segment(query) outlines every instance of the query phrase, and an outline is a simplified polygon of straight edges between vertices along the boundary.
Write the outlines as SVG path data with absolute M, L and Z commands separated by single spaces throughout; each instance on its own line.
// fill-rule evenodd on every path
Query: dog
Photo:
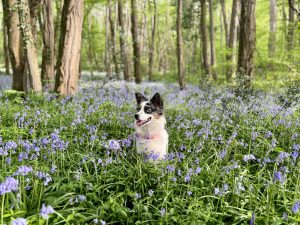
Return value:
M 165 128 L 166 124 L 166 120 L 163 114 L 163 102 L 159 94 L 159 93 L 154 94 L 150 101 L 141 93 L 135 93 L 137 104 L 137 112 L 134 116 L 135 119 L 134 124 L 136 132 L 135 134 L 136 138 L 136 146 L 138 154 L 145 154 L 148 159 L 153 160 L 161 160 L 167 156 L 168 150 L 168 134 Z

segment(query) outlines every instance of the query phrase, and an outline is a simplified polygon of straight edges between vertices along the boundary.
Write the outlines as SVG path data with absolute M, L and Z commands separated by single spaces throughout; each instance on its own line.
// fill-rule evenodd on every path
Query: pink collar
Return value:
M 142 139 L 151 140 L 156 138 L 160 136 L 158 135 L 146 135 L 144 136 L 140 134 L 136 133 L 136 138 L 138 139 Z

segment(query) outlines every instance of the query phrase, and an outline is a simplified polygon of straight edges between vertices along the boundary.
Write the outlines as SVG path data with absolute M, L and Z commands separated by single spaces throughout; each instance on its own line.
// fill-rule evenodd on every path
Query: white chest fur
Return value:
M 137 153 L 139 154 L 144 153 L 148 155 L 152 154 L 156 155 L 156 158 L 161 159 L 165 156 L 167 155 L 168 149 L 168 134 L 165 128 L 166 121 L 164 117 L 160 117 L 159 119 L 154 119 L 151 123 L 146 126 L 138 127 L 140 126 L 135 126 L 136 128 L 136 143 Z

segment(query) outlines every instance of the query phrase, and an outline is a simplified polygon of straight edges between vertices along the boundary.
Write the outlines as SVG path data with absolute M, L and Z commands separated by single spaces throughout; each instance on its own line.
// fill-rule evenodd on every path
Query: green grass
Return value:
M 300 213 L 294 214 L 291 209 L 295 202 L 300 199 L 299 158 L 295 160 L 290 157 L 285 158 L 281 164 L 270 162 L 264 165 L 256 160 L 243 161 L 244 155 L 253 154 L 258 159 L 269 158 L 276 161 L 280 152 L 292 152 L 293 143 L 299 143 L 299 139 L 291 140 L 293 134 L 300 133 L 299 122 L 299 111 L 286 117 L 278 116 L 291 125 L 276 125 L 270 116 L 261 117 L 253 111 L 245 114 L 239 114 L 235 103 L 228 103 L 227 107 L 236 109 L 230 119 L 226 118 L 227 113 L 213 112 L 211 107 L 204 106 L 201 110 L 188 107 L 188 100 L 198 99 L 197 94 L 191 94 L 185 104 L 167 107 L 166 112 L 170 138 L 169 149 L 172 159 L 156 164 L 145 162 L 142 157 L 136 155 L 134 144 L 119 151 L 108 150 L 103 146 L 110 139 L 126 139 L 134 133 L 132 117 L 135 108 L 130 104 L 125 103 L 121 106 L 107 100 L 101 104 L 91 97 L 79 95 L 71 101 L 57 100 L 48 101 L 46 97 L 31 96 L 25 102 L 21 99 L 10 100 L 4 95 L 0 105 L 0 134 L 3 143 L 9 141 L 28 140 L 31 144 L 43 137 L 50 138 L 55 129 L 60 129 L 59 139 L 69 143 L 65 150 L 51 151 L 51 144 L 57 143 L 52 139 L 48 145 L 38 151 L 30 150 L 27 159 L 18 162 L 18 154 L 27 151 L 19 145 L 14 154 L 11 149 L 8 156 L 0 156 L 1 166 L 0 181 L 14 173 L 20 165 L 32 166 L 34 172 L 24 176 L 15 176 L 19 181 L 19 190 L 0 196 L 2 204 L 1 221 L 6 224 L 18 217 L 26 218 L 29 224 L 94 224 L 93 219 L 103 220 L 110 224 L 247 224 L 255 213 L 255 224 L 298 224 L 300 220 Z M 49 220 L 44 220 L 39 214 L 42 203 L 53 206 L 55 213 L 49 215 Z M 287 169 L 285 182 L 274 182 L 274 172 L 279 170 L 284 165 Z M 47 186 L 36 175 L 36 171 L 42 171 L 50 174 L 52 179 Z M 221 195 L 215 194 L 215 188 L 221 189 L 228 184 L 228 189 Z M 84 195 L 87 200 L 74 202 L 78 195 Z M 258 134 L 254 141 L 251 137 L 253 128 Z M 269 130 L 273 133 L 271 139 L 264 136 Z M 224 159 L 220 158 L 220 152 L 226 148 Z M 19 120 L 23 115 L 25 119 L 20 128 Z M 56 165 L 56 172 L 50 173 L 52 165 Z M 10 165 L 5 162 L 9 156 L 12 160 Z M 276 147 L 271 146 L 275 138 L 277 142 Z M 285 212 L 288 216 L 288 221 L 282 217 Z M 95 126 L 93 133 L 87 126 Z M 81 123 L 71 124 L 79 118 Z M 95 108 L 93 112 L 89 113 L 90 107 Z M 98 135 L 95 139 L 91 140 L 92 135 Z M 199 166 L 201 172 L 195 173 Z M 24 186 L 31 186 L 28 191 Z M 29 134 L 32 127 L 33 133 Z

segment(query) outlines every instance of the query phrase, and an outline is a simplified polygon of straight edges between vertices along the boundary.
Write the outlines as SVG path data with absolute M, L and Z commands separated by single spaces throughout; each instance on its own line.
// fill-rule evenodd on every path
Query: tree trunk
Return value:
M 44 23 L 43 30 L 43 45 L 42 66 L 42 78 L 43 90 L 54 91 L 55 76 L 54 72 L 55 62 L 55 58 L 54 51 L 55 47 L 54 34 L 55 36 L 54 30 L 54 26 L 52 8 L 52 0 L 44 0 L 43 11 L 43 19 Z
M 129 79 L 129 66 L 127 50 L 126 43 L 125 25 L 124 22 L 123 5 L 122 0 L 118 0 L 118 17 L 120 29 L 120 46 L 122 65 L 123 63 L 123 70 L 124 78 L 127 82 Z
M 76 93 L 78 88 L 78 84 L 79 68 L 80 60 L 81 38 L 83 18 L 83 0 L 65 0 L 63 7 L 62 13 L 61 26 L 61 33 L 59 49 L 57 69 L 56 79 L 55 86 L 55 91 L 63 95 L 72 95 Z
M 293 6 L 295 5 L 295 1 L 294 0 L 290 0 L 289 10 L 288 21 L 289 22 L 288 25 L 287 43 L 288 56 L 291 61 L 295 60 L 294 59 L 293 55 L 294 43 L 294 30 L 295 16 L 295 12 L 291 5 Z
M 277 9 L 276 0 L 270 0 L 270 31 L 268 43 L 268 53 L 270 58 L 274 58 L 276 53 L 276 34 L 277 16 Z
M 243 15 L 240 20 L 239 44 L 238 65 L 238 76 L 244 87 L 251 87 L 251 78 L 254 73 L 254 64 L 253 64 L 255 44 L 256 40 L 256 31 L 255 10 L 256 0 L 242 0 L 241 3 L 241 15 Z
M 222 10 L 223 20 L 225 32 L 225 36 L 226 44 L 227 46 L 229 38 L 229 33 L 227 14 L 226 9 L 225 0 L 220 0 L 220 2 Z
M 113 59 L 115 67 L 115 75 L 118 80 L 119 78 L 119 69 L 117 57 L 116 48 L 115 28 L 114 23 L 111 6 L 111 0 L 108 0 L 109 14 L 110 29 L 111 37 L 111 47 Z
M 136 0 L 131 0 L 131 15 L 132 27 L 131 32 L 132 30 L 133 48 L 134 66 L 134 72 L 135 82 L 137 83 L 141 83 L 142 79 L 141 74 L 141 64 L 140 47 L 138 34 L 138 30 L 137 11 L 137 4 Z
M 87 54 L 88 60 L 90 65 L 89 65 L 91 77 L 93 77 L 94 74 L 93 73 L 94 68 L 93 67 L 93 63 L 94 59 L 93 61 L 92 45 L 92 36 L 91 38 L 92 32 L 92 23 L 91 18 L 92 17 L 88 16 L 88 25 L 87 42 L 88 42 L 87 45 L 88 45 L 87 48 Z
M 37 44 L 36 39 L 37 41 L 37 25 L 36 27 L 38 16 L 38 9 L 41 4 L 42 4 L 43 0 L 28 0 L 30 16 L 30 20 L 32 33 L 34 39 L 33 39 L 35 44 Z
M 214 43 L 215 39 L 214 24 L 213 6 L 213 0 L 209 0 L 209 8 L 210 26 L 210 42 L 211 62 L 212 76 L 215 81 L 217 80 L 217 74 L 215 69 L 216 64 L 215 47 Z
M 156 29 L 157 11 L 156 0 L 154 0 L 153 3 L 154 11 L 152 23 L 151 37 L 151 41 L 149 51 L 149 67 L 148 76 L 150 81 L 154 80 L 153 79 L 153 67 L 154 55 L 155 39 Z
M 234 49 L 236 44 L 237 34 L 238 13 L 238 5 L 239 0 L 233 0 L 232 5 L 232 9 L 231 16 L 229 37 L 227 47 L 228 50 L 226 56 L 227 63 L 226 78 L 228 82 L 230 81 L 234 72 L 234 70 L 233 63 L 234 65 L 233 59 Z
M 106 35 L 105 40 L 106 40 L 105 49 L 105 59 L 106 75 L 110 80 L 112 76 L 111 62 L 110 45 L 110 39 L 109 22 L 109 7 L 106 7 L 106 14 L 105 31 Z
M 19 11 L 20 25 L 22 36 L 25 52 L 27 65 L 28 67 L 30 85 L 33 91 L 36 92 L 41 92 L 42 90 L 42 86 L 40 73 L 38 63 L 37 53 L 35 45 L 35 39 L 32 32 L 31 25 L 31 21 L 29 5 L 27 1 L 25 0 L 19 0 L 18 3 Z
M 3 50 L 4 60 L 5 68 L 5 72 L 8 76 L 10 73 L 10 69 L 9 62 L 10 64 L 9 57 L 8 38 L 7 20 L 6 17 L 6 9 L 4 9 L 4 1 L 2 1 L 3 5 L 3 28 Z
M 178 0 L 177 13 L 177 62 L 178 74 L 178 78 L 179 82 L 180 90 L 186 89 L 186 84 L 184 72 L 183 50 L 182 31 L 182 18 L 183 4 L 183 0 Z
M 10 60 L 13 74 L 13 78 L 12 89 L 19 91 L 25 91 L 24 87 L 23 76 L 25 67 L 25 63 L 22 45 L 21 33 L 19 27 L 19 17 L 18 12 L 14 9 L 17 4 L 17 0 L 2 0 L 4 12 L 5 21 L 7 21 L 8 39 L 8 44 Z
M 201 28 L 200 29 L 201 33 L 202 47 L 203 65 L 203 68 L 207 77 L 209 77 L 211 73 L 211 71 L 209 59 L 209 54 L 208 41 L 207 28 L 206 19 L 207 11 L 206 0 L 201 0 L 201 19 L 200 24 Z

